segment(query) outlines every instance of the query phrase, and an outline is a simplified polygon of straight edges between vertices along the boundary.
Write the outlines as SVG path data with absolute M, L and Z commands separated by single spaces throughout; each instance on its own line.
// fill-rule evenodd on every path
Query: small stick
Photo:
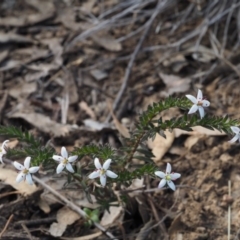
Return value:
M 12 219 L 14 215 L 12 213 L 8 220 L 0 234 L 0 240 L 2 236 L 6 230 Z
M 31 234 L 25 224 L 22 223 L 21 225 L 23 229 L 24 229 L 28 236 L 30 240 L 32 240 L 33 239 Z
M 231 234 L 231 205 L 229 202 L 228 207 L 228 240 L 230 240 Z M 231 195 L 231 182 L 229 179 L 228 184 L 228 194 L 230 198 Z

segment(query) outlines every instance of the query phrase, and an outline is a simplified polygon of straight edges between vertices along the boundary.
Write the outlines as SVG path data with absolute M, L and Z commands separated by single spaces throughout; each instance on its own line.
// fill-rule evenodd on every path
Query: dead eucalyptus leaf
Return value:
M 148 146 L 151 150 L 152 148 L 152 153 L 153 153 L 155 157 L 154 156 L 153 161 L 157 164 L 155 165 L 159 165 L 162 158 L 172 145 L 173 142 L 175 138 L 175 136 L 174 132 L 165 131 L 166 138 L 163 137 L 158 134 L 156 136 L 154 140 L 150 139 L 148 141 Z
M 76 129 L 75 127 L 67 124 L 61 124 L 56 122 L 52 120 L 48 117 L 42 114 L 38 113 L 33 113 L 35 112 L 30 113 L 26 113 L 18 111 L 19 112 L 15 112 L 8 116 L 11 118 L 21 118 L 25 120 L 40 130 L 46 133 L 50 133 L 57 137 L 58 136 L 64 136 L 74 129 Z
M 191 79 L 187 78 L 181 78 L 177 76 L 172 75 L 168 75 L 161 73 L 159 73 L 159 75 L 165 84 L 167 88 L 167 93 L 170 95 L 174 93 L 182 92 L 186 92 L 188 89 L 189 91 Z
M 118 219 L 119 222 L 123 217 L 123 207 L 121 206 L 118 207 L 112 206 L 109 208 L 109 213 L 106 209 L 104 212 L 104 214 L 101 220 L 101 223 L 99 223 L 103 226 L 108 226 L 112 224 Z
M 63 207 L 57 212 L 57 216 L 56 217 L 58 222 L 56 223 L 51 224 L 49 231 L 52 236 L 58 237 L 62 236 L 62 235 L 65 231 L 67 227 L 67 226 L 72 224 L 79 219 L 80 219 L 81 216 L 75 212 L 71 210 L 67 207 Z
M 122 50 L 122 46 L 121 43 L 117 42 L 111 35 L 105 32 L 103 35 L 103 33 L 99 33 L 93 36 L 92 37 L 92 38 L 94 41 L 96 43 L 107 50 L 115 52 L 121 51 Z
M 12 42 L 19 43 L 31 43 L 34 41 L 29 38 L 18 34 L 12 33 L 11 32 L 7 33 L 0 32 L 0 43 L 14 43 Z
M 38 190 L 38 189 L 35 184 L 31 185 L 30 186 L 27 182 L 23 181 L 19 183 L 16 182 L 16 178 L 18 174 L 17 171 L 16 171 L 12 169 L 3 168 L 3 165 L 0 165 L 0 180 L 4 182 L 5 184 L 9 184 L 10 185 L 14 188 L 20 192 L 24 195 L 30 195 Z

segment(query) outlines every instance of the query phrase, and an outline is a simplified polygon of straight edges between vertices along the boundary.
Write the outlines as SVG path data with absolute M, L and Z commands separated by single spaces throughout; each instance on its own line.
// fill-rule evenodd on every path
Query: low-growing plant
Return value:
M 160 171 L 152 160 L 153 154 L 148 148 L 146 142 L 150 138 L 154 139 L 157 133 L 166 138 L 165 132 L 178 128 L 187 131 L 192 131 L 192 127 L 199 126 L 212 130 L 216 129 L 227 134 L 236 134 L 230 142 L 230 144 L 240 139 L 240 121 L 226 116 L 215 116 L 205 115 L 205 108 L 209 106 L 210 102 L 204 99 L 202 95 L 202 91 L 198 89 L 198 94 L 196 98 L 190 94 L 182 98 L 168 97 L 164 100 L 148 106 L 147 110 L 140 115 L 136 124 L 129 137 L 124 139 L 124 145 L 120 149 L 115 149 L 108 145 L 95 145 L 93 144 L 75 148 L 70 155 L 64 146 L 61 149 L 61 155 L 56 154 L 53 148 L 43 145 L 41 141 L 35 138 L 31 134 L 13 126 L 0 126 L 0 134 L 8 138 L 17 138 L 22 144 L 21 148 L 7 150 L 7 146 L 8 140 L 4 141 L 0 150 L 0 161 L 4 162 L 4 154 L 9 158 L 17 156 L 26 158 L 23 166 L 16 161 L 12 164 L 20 171 L 16 181 L 19 182 L 25 179 L 29 184 L 33 184 L 31 175 L 39 170 L 39 166 L 44 169 L 56 165 L 56 173 L 60 174 L 64 171 L 68 172 L 67 183 L 77 182 L 86 193 L 90 202 L 92 194 L 103 209 L 108 209 L 113 204 L 120 203 L 126 197 L 117 195 L 114 190 L 120 189 L 120 185 L 129 186 L 134 179 L 138 178 L 142 178 L 147 175 L 151 178 L 161 177 L 161 180 L 157 188 L 163 188 L 165 185 L 175 191 L 176 187 L 173 181 L 181 177 L 181 173 L 171 173 L 171 164 L 167 162 L 167 167 L 165 172 Z M 181 116 L 167 120 L 158 117 L 161 112 L 166 111 L 171 108 L 178 108 L 186 112 Z M 94 222 L 98 221 L 99 212 L 85 209 L 90 225 Z M 92 160 L 88 162 L 87 166 L 83 169 L 75 164 L 86 156 L 90 157 Z M 138 159 L 144 162 L 144 164 L 134 165 L 132 159 Z M 199 116 L 193 113 L 199 111 Z

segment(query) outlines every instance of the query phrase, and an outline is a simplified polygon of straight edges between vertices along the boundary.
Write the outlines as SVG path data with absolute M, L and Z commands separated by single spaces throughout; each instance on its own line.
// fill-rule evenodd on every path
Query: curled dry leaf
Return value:
M 121 206 L 118 207 L 112 206 L 109 208 L 109 213 L 106 209 L 100 223 L 103 226 L 108 226 L 112 224 L 114 224 L 114 223 L 116 220 L 121 221 L 122 218 L 123 220 L 123 207 Z
M 26 43 L 31 43 L 34 41 L 29 38 L 18 34 L 17 34 L 9 32 L 10 33 L 5 33 L 1 32 L 0 35 L 0 43 L 23 43 L 28 44 Z
M 151 150 L 152 148 L 152 153 L 153 153 L 155 157 L 154 156 L 153 161 L 157 164 L 155 165 L 159 165 L 160 162 L 162 158 L 172 145 L 173 142 L 175 138 L 175 136 L 174 132 L 165 131 L 166 138 L 163 137 L 158 134 L 156 136 L 154 140 L 150 139 L 148 141 L 148 146 Z
M 168 75 L 161 73 L 159 73 L 159 75 L 165 84 L 167 88 L 167 94 L 170 95 L 174 93 L 185 92 L 188 90 L 189 90 L 191 79 L 185 78 L 181 78 L 177 76 L 172 75 Z

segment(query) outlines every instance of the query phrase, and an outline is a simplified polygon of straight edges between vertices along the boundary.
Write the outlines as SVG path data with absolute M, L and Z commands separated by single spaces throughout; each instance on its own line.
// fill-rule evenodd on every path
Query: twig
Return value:
M 230 240 L 231 236 L 231 205 L 229 202 L 228 207 L 228 240 Z M 228 184 L 228 192 L 229 190 L 228 194 L 230 198 L 231 195 L 231 182 L 229 179 Z
M 28 236 L 30 240 L 32 240 L 33 239 L 31 234 L 25 224 L 22 223 L 21 225 L 23 229 L 24 229 Z
M 160 12 L 164 11 L 168 7 L 174 4 L 176 0 L 166 1 L 163 2 L 159 0 L 156 8 L 150 19 L 148 21 L 145 26 L 145 30 L 142 35 L 134 51 L 131 56 L 130 60 L 126 69 L 123 81 L 121 87 L 113 104 L 113 111 L 115 111 L 125 90 L 126 90 L 127 85 L 132 69 L 134 62 L 139 51 L 147 35 L 154 20 Z M 111 114 L 109 114 L 106 119 L 105 122 L 109 122 L 111 118 Z
M 165 240 L 168 236 L 166 229 L 162 223 L 158 215 L 158 213 L 154 204 L 151 198 L 150 199 L 149 195 L 147 199 L 149 203 L 153 213 L 153 215 L 156 221 L 159 223 L 158 226 L 162 232 L 162 233 L 165 237 Z
M 12 219 L 14 215 L 12 213 L 5 225 L 3 229 L 0 234 L 0 240 L 2 236 L 6 230 Z
M 14 222 L 14 227 L 21 226 L 22 224 L 29 227 L 35 226 L 43 224 L 49 224 L 55 221 L 56 221 L 56 217 L 51 217 L 47 218 L 36 219 L 32 220 L 34 219 L 28 220 L 22 220 L 15 223 Z

